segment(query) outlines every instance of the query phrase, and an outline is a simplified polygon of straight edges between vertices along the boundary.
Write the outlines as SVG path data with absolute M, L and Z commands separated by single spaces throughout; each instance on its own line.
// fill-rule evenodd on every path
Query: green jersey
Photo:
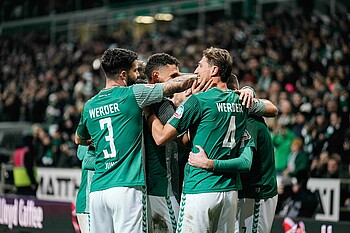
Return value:
M 146 165 L 147 189 L 147 194 L 155 196 L 170 196 L 178 192 L 178 174 L 175 172 L 178 172 L 178 163 L 177 158 L 178 150 L 177 144 L 173 141 L 169 142 L 164 146 L 157 146 L 147 125 L 144 126 L 145 135 Z M 160 121 L 164 124 L 169 120 L 175 111 L 175 107 L 170 100 L 164 99 L 161 103 L 152 105 L 153 110 L 155 114 L 159 117 Z
M 250 169 L 252 164 L 253 156 L 253 150 L 255 147 L 254 141 L 251 138 L 248 131 L 246 129 L 240 143 L 239 157 L 234 158 L 226 160 L 214 160 L 214 164 L 213 171 L 216 172 L 228 172 L 232 173 L 239 172 L 248 172 Z
M 231 90 L 223 91 L 217 88 L 212 88 L 205 92 L 192 95 L 178 108 L 169 122 L 180 133 L 184 132 L 186 129 L 190 129 L 190 135 L 192 143 L 192 151 L 197 152 L 195 145 L 200 145 L 206 152 L 209 158 L 215 160 L 215 159 L 224 160 L 234 158 L 240 148 L 239 143 L 245 129 L 245 123 L 248 116 L 248 110 L 242 105 L 238 94 Z M 186 163 L 183 193 L 188 194 L 193 194 L 237 190 L 241 188 L 240 178 L 238 172 L 234 173 L 215 172 L 193 167 Z
M 253 159 L 251 169 L 249 173 L 242 173 L 241 177 L 243 189 L 239 191 L 239 198 L 250 198 L 257 199 L 255 198 L 264 199 L 271 198 L 277 195 L 277 189 L 276 174 L 274 152 L 274 147 L 272 141 L 271 135 L 269 130 L 265 123 L 263 118 L 261 118 L 250 116 L 247 121 L 246 126 L 251 136 L 254 141 L 256 146 L 253 153 Z
M 163 97 L 163 92 L 160 84 L 151 85 L 147 84 L 139 84 L 127 87 L 120 86 L 105 90 L 103 90 L 86 102 L 82 114 L 77 131 L 79 137 L 86 140 L 92 138 L 96 151 L 95 173 L 92 180 L 91 187 L 91 192 L 108 189 L 113 187 L 132 186 L 145 186 L 145 182 L 143 162 L 142 135 L 142 107 L 161 101 Z
M 89 198 L 90 186 L 92 178 L 94 171 L 90 170 L 87 170 L 82 168 L 81 175 L 81 181 L 77 195 L 76 202 L 76 213 L 89 213 Z M 80 160 L 84 160 L 87 157 L 87 153 L 94 153 L 94 151 L 92 151 L 88 150 L 88 146 L 80 146 L 79 144 L 77 152 L 77 156 Z

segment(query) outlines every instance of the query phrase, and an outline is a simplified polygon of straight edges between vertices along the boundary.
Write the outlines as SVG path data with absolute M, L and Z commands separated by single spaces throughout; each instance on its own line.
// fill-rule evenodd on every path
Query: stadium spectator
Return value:
M 310 177 L 321 178 L 321 177 L 325 177 L 327 172 L 327 166 L 329 159 L 329 155 L 328 151 L 325 150 L 321 152 L 319 156 L 314 157 L 311 162 L 310 169 Z
M 325 146 L 327 151 L 331 154 L 335 154 L 333 153 L 339 154 L 342 158 L 344 154 L 344 150 L 343 146 L 345 137 L 345 130 L 342 124 L 342 117 L 336 112 L 330 112 L 330 124 L 327 129 L 326 132 L 326 142 Z M 341 160 L 346 160 L 346 158 L 345 158 Z
M 316 212 L 319 205 L 319 201 L 316 193 L 310 191 L 307 187 L 307 182 L 309 178 L 308 171 L 304 170 L 300 170 L 296 175 L 296 183 L 292 185 L 292 193 L 283 203 L 281 207 L 281 212 L 280 210 L 279 215 L 286 217 L 295 218 L 312 218 Z
M 311 146 L 311 148 L 310 153 L 311 151 L 313 157 L 318 157 L 324 148 L 324 144 L 326 140 L 326 132 L 328 125 L 328 120 L 326 117 L 325 110 L 322 108 L 317 108 L 315 111 L 315 115 L 311 122 L 309 122 L 309 129 L 307 133 L 308 142 L 310 142 Z
M 305 133 L 306 134 L 307 118 L 308 113 L 303 111 L 297 111 L 295 115 L 295 120 L 292 126 L 291 127 L 292 130 L 295 135 L 300 138 L 304 138 Z
M 291 98 L 292 110 L 293 114 L 297 114 L 298 112 L 302 111 L 301 107 L 304 102 L 303 97 L 300 92 L 296 91 L 291 94 Z
M 38 124 L 33 124 L 32 129 L 34 144 L 34 149 L 36 156 L 36 161 L 39 166 L 50 166 L 53 164 L 53 160 L 54 160 L 51 148 L 51 138 L 47 131 L 43 128 L 41 124 L 37 123 Z
M 303 149 L 303 142 L 301 138 L 294 138 L 292 142 L 290 147 L 290 153 L 288 157 L 288 161 L 287 168 L 284 170 L 283 175 L 286 176 L 294 177 L 301 171 L 309 171 L 309 159 Z
M 36 166 L 34 149 L 33 146 L 33 136 L 29 135 L 24 136 L 20 145 L 16 149 L 13 154 L 13 159 L 12 157 L 14 167 L 13 169 L 14 183 L 16 187 L 16 193 L 19 195 L 23 195 L 36 196 L 37 187 L 38 187 Z
M 337 154 L 332 154 L 329 159 L 327 163 L 327 170 L 323 178 L 339 178 L 340 172 L 340 156 Z
M 350 163 L 350 129 L 347 129 L 345 135 L 344 143 L 343 144 L 343 148 L 344 152 L 342 158 L 342 163 L 346 165 L 349 165 Z
M 273 133 L 273 143 L 275 147 L 275 158 L 276 172 L 280 174 L 282 174 L 285 169 L 287 168 L 288 162 L 288 157 L 290 153 L 291 144 L 293 140 L 294 140 L 296 136 L 294 135 L 293 131 L 283 124 L 284 125 L 277 125 L 278 129 L 276 129 Z

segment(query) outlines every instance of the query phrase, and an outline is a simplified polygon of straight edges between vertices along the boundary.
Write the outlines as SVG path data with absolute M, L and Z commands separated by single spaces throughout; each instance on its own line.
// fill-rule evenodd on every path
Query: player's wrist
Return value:
M 206 169 L 212 171 L 214 170 L 214 160 L 208 159 L 208 161 L 206 163 Z

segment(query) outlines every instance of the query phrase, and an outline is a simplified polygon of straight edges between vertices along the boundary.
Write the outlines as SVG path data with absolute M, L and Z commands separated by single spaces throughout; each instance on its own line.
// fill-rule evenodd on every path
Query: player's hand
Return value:
M 212 79 L 209 79 L 209 80 L 205 82 L 203 81 L 196 86 L 194 85 L 192 85 L 191 90 L 192 90 L 192 94 L 195 94 L 199 92 L 204 92 L 215 86 Z
M 252 90 L 248 89 L 243 89 L 245 90 L 235 90 L 236 93 L 240 95 L 239 99 L 242 101 L 242 105 L 248 107 L 246 108 L 251 108 L 253 105 L 254 98 L 254 94 Z
M 215 86 L 212 79 L 209 79 L 209 80 L 205 82 L 203 80 L 201 83 L 197 83 L 200 81 L 196 80 L 194 81 L 190 89 L 188 89 L 185 91 L 186 97 L 190 96 L 191 94 L 195 94 L 200 92 L 204 92 Z
M 77 134 L 76 132 L 74 140 L 77 145 L 82 145 L 87 146 L 94 145 L 94 143 L 92 139 L 85 139 L 87 140 L 80 138 Z
M 188 162 L 190 165 L 199 168 L 201 168 L 209 170 L 213 170 L 213 166 L 214 164 L 213 160 L 208 159 L 208 157 L 204 150 L 201 146 L 197 145 L 195 146 L 198 148 L 199 152 L 197 153 L 190 152 Z

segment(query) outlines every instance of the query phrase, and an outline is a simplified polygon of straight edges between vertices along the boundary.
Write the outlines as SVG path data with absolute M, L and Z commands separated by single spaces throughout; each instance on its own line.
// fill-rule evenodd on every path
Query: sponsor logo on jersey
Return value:
M 184 110 L 184 106 L 182 105 L 180 106 L 179 106 L 173 116 L 176 118 L 178 118 L 178 119 L 182 117 Z
M 106 94 L 100 94 L 98 97 L 100 98 L 105 97 L 110 95 L 110 93 Z
M 145 87 L 152 88 L 153 89 L 155 85 L 153 84 L 144 84 Z

